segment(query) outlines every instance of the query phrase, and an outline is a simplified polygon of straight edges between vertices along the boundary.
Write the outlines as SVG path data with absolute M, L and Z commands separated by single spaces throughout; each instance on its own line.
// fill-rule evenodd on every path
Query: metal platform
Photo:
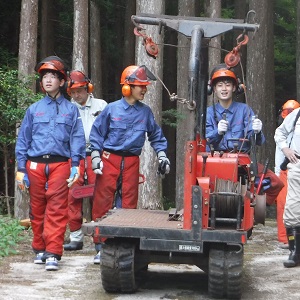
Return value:
M 181 221 L 169 220 L 169 212 L 167 211 L 154 210 L 136 209 L 114 209 L 109 211 L 109 213 L 98 222 L 103 226 L 133 227 L 154 228 L 179 229 L 183 229 L 183 222 Z

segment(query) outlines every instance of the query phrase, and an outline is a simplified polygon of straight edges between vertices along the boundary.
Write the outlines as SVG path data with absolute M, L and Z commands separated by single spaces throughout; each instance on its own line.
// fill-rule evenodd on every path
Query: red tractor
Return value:
M 254 176 L 255 162 L 253 156 L 247 153 L 241 153 L 237 147 L 229 153 L 211 151 L 205 152 L 205 127 L 206 93 L 204 86 L 199 79 L 199 74 L 207 74 L 207 69 L 202 68 L 199 63 L 202 41 L 230 30 L 254 31 L 258 29 L 258 25 L 246 23 L 240 20 L 174 17 L 170 16 L 141 15 L 132 17 L 134 24 L 147 24 L 169 27 L 191 38 L 191 47 L 189 63 L 189 99 L 191 106 L 195 103 L 199 111 L 197 128 L 201 128 L 194 140 L 185 143 L 184 206 L 182 212 L 172 209 L 168 211 L 135 209 L 112 209 L 102 218 L 96 222 L 83 224 L 83 231 L 87 234 L 97 237 L 104 242 L 101 252 L 101 273 L 103 289 L 108 292 L 121 292 L 132 293 L 137 290 L 137 273 L 147 269 L 149 263 L 185 264 L 195 265 L 208 274 L 208 292 L 213 297 L 220 298 L 237 299 L 241 297 L 244 245 L 251 234 L 254 223 L 264 223 L 266 201 L 264 194 L 257 195 L 253 180 Z M 150 55 L 156 55 L 152 44 L 150 50 Z

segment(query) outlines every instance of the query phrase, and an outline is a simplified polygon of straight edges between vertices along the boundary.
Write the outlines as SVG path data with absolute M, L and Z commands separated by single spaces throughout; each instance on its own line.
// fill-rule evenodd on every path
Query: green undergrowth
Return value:
M 0 215 L 0 259 L 6 256 L 8 256 L 12 254 L 17 254 L 17 251 L 18 243 L 22 241 L 24 238 L 23 234 L 24 228 L 23 226 L 19 225 L 19 221 L 13 218 L 8 217 Z

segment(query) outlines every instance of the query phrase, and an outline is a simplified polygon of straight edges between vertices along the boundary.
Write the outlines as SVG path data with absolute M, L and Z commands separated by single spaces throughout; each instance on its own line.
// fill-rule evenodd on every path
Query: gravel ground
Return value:
M 79 299 L 100 300 L 113 299 L 123 300 L 140 299 L 209 299 L 207 292 L 207 276 L 196 266 L 180 265 L 150 264 L 147 274 L 142 280 L 142 284 L 136 294 L 106 294 L 102 287 L 99 265 L 93 265 L 94 248 L 90 237 L 85 237 L 84 249 L 76 252 L 65 252 L 60 264 L 60 269 L 56 272 L 46 272 L 43 265 L 33 265 L 33 255 L 30 244 L 31 234 L 30 230 L 23 233 L 27 237 L 19 246 L 19 254 L 0 260 L 0 299 L 10 300 L 55 299 L 67 299 L 74 300 Z M 276 236 L 276 222 L 274 217 L 266 220 L 265 226 L 260 225 L 255 226 L 252 237 L 245 246 L 243 288 L 243 294 L 242 299 L 262 299 L 267 300 L 300 299 L 300 292 L 298 288 L 300 273 L 300 268 L 285 269 L 281 263 L 288 257 L 288 250 L 279 248 Z

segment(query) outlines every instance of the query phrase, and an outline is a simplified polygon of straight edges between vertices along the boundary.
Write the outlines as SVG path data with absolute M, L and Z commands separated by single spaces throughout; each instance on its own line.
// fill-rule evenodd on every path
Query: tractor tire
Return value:
M 102 282 L 102 285 L 105 291 L 110 293 L 119 292 L 129 293 L 133 293 L 137 290 L 135 279 L 134 263 L 135 251 L 135 245 L 131 243 L 118 240 L 107 240 L 105 244 L 101 247 L 101 261 L 100 266 Z
M 218 245 L 220 246 L 214 246 L 210 249 L 209 256 L 208 288 L 209 295 L 215 298 L 241 299 L 242 274 L 243 270 L 243 248 L 244 247 L 240 248 L 236 246 Z

